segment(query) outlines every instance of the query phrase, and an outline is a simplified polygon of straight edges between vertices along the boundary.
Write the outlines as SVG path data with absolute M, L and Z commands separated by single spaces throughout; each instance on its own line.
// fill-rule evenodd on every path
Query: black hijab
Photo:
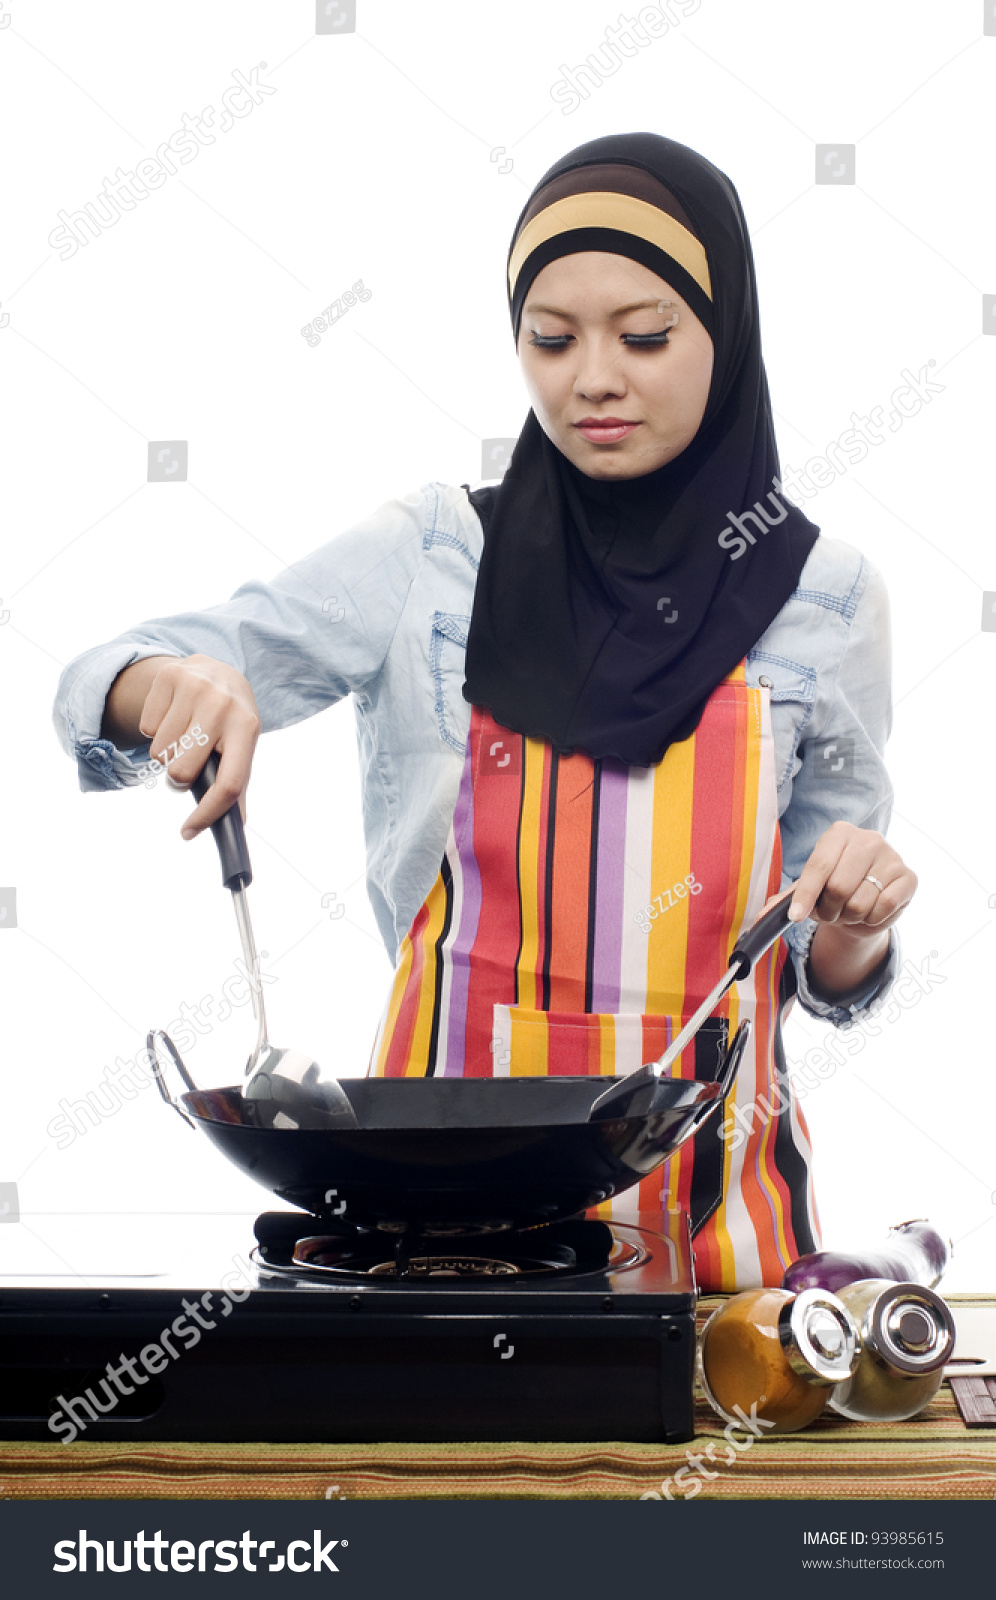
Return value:
M 514 732 L 546 739 L 562 754 L 577 750 L 639 766 L 655 765 L 670 744 L 693 733 L 712 689 L 742 660 L 792 593 L 819 529 L 780 492 L 780 469 L 762 356 L 753 257 L 739 196 L 725 174 L 687 146 L 651 133 L 601 137 L 571 151 L 544 174 L 518 219 L 508 258 L 509 305 L 516 344 L 525 296 L 541 268 L 561 255 L 603 250 L 634 258 L 669 283 L 693 309 L 714 341 L 714 368 L 704 416 L 693 441 L 672 461 L 641 477 L 609 482 L 583 474 L 546 436 L 531 407 L 500 485 L 473 495 L 486 529 L 468 639 L 464 696 Z

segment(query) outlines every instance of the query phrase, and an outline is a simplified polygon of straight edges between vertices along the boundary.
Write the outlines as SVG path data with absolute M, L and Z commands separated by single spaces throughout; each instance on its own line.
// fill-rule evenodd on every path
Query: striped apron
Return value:
M 641 768 L 580 753 L 560 757 L 547 742 L 512 733 L 473 706 L 458 797 L 440 870 L 401 947 L 390 995 L 373 1048 L 369 1070 L 377 1076 L 457 1076 L 625 1074 L 657 1058 L 726 969 L 735 942 L 781 885 L 781 848 L 768 689 L 747 686 L 743 661 L 713 690 L 694 735 L 670 747 L 655 768 Z M 704 1293 L 779 1284 L 789 1262 L 820 1245 L 808 1130 L 785 1073 L 780 1031 L 780 986 L 788 949 L 780 939 L 716 1009 L 732 1031 L 747 1016 L 754 1025 L 727 1108 L 651 1175 L 592 1214 L 626 1222 L 664 1209 L 689 1213 L 695 1230 L 696 1277 Z M 715 1023 L 702 1029 L 671 1069 L 675 1077 L 715 1076 L 718 1060 Z

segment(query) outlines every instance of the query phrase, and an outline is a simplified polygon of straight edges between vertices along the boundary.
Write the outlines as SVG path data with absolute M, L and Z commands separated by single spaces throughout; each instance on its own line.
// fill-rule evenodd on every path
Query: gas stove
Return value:
M 580 1217 L 527 1229 L 436 1230 L 423 1236 L 352 1228 L 299 1212 L 266 1212 L 255 1221 L 255 1242 L 227 1273 L 157 1275 L 88 1277 L 85 1286 L 51 1278 L 0 1277 L 0 1439 L 122 1441 L 423 1442 L 516 1440 L 678 1442 L 691 1439 L 696 1291 L 687 1217 L 641 1217 L 637 1226 Z

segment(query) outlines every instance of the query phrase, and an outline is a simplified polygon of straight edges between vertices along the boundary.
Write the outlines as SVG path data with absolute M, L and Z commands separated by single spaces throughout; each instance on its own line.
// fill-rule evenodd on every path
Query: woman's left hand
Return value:
M 789 916 L 794 923 L 808 916 L 846 930 L 857 938 L 877 937 L 897 920 L 917 889 L 918 878 L 881 834 L 838 820 L 820 836 L 795 885 Z

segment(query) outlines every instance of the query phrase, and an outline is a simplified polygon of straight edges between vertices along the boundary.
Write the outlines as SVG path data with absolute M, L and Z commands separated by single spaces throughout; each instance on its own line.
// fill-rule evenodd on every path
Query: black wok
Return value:
M 601 1076 L 581 1077 L 342 1079 L 359 1126 L 316 1130 L 257 1126 L 238 1086 L 198 1091 L 168 1036 L 159 1029 L 148 1034 L 150 1055 L 162 1096 L 241 1170 L 286 1201 L 315 1214 L 366 1227 L 421 1232 L 478 1227 L 522 1227 L 568 1217 L 625 1191 L 659 1166 L 720 1107 L 733 1082 L 751 1025 L 742 1023 L 729 1050 L 724 1051 L 726 1023 L 717 1018 L 701 1027 L 695 1038 L 696 1069 L 708 1072 L 712 1081 L 662 1079 L 657 1082 L 652 1103 L 643 1113 L 588 1121 L 591 1105 L 613 1079 Z M 188 1090 L 174 1100 L 165 1081 L 157 1041 L 162 1040 Z
M 338 1217 L 361 1226 L 404 1229 L 470 1226 L 523 1226 L 567 1217 L 625 1191 L 654 1170 L 718 1110 L 732 1087 L 751 1025 L 744 1021 L 727 1050 L 727 1023 L 708 1015 L 734 981 L 745 976 L 787 925 L 788 894 L 737 941 L 726 972 L 675 1043 L 694 1035 L 696 1074 L 694 1081 L 658 1076 L 655 1065 L 625 1077 L 388 1078 L 339 1080 L 354 1115 L 336 1118 L 319 1114 L 309 1127 L 294 1098 L 266 1105 L 244 1097 L 239 1087 L 199 1091 L 166 1033 L 152 1029 L 147 1042 L 160 1093 L 191 1126 L 200 1128 L 233 1164 L 282 1198 L 318 1216 Z M 251 869 L 237 803 L 212 828 L 221 858 L 223 883 L 235 893 L 251 882 Z M 187 1091 L 174 1100 L 163 1075 L 156 1038 L 162 1039 Z M 200 799 L 218 769 L 213 754 L 192 789 Z M 314 1104 L 300 1101 L 305 1114 Z

